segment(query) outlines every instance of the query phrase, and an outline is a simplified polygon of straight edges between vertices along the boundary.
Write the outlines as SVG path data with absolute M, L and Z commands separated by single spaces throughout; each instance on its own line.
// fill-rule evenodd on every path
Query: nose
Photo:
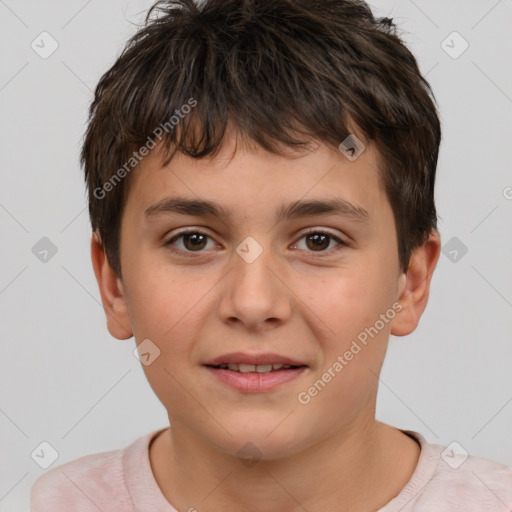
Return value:
M 249 330 L 258 332 L 276 328 L 286 322 L 291 314 L 293 294 L 286 284 L 286 278 L 283 268 L 272 254 L 270 249 L 266 248 L 254 259 L 248 257 L 242 252 L 233 254 L 233 265 L 223 281 L 221 291 L 221 299 L 219 305 L 219 315 L 224 322 Z M 250 247 L 253 252 L 254 247 Z

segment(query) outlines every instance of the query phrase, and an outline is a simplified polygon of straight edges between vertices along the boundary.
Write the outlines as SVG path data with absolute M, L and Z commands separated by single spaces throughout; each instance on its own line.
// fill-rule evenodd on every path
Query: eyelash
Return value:
M 349 244 L 327 230 L 313 229 L 303 233 L 298 240 L 300 240 L 305 237 L 312 234 L 321 234 L 326 235 L 331 239 L 336 241 L 339 245 L 333 249 L 320 251 L 305 251 L 309 252 L 315 256 L 327 253 L 328 254 L 332 253 L 349 246 Z M 193 255 L 194 254 L 201 254 L 205 250 L 196 251 L 192 251 L 177 249 L 171 245 L 177 240 L 188 234 L 199 234 L 211 239 L 212 239 L 208 234 L 196 229 L 190 229 L 181 231 L 174 235 L 174 236 L 164 243 L 164 245 L 169 247 L 170 250 L 176 253 Z

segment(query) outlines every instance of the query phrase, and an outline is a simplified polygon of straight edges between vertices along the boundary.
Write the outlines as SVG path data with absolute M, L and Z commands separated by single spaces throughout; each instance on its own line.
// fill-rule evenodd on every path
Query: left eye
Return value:
M 174 245 L 176 241 L 180 241 L 182 246 L 177 249 L 186 252 L 201 252 L 206 247 L 208 238 L 213 241 L 208 235 L 199 231 L 189 231 L 179 233 L 174 236 L 165 243 L 165 245 Z M 333 240 L 341 247 L 347 244 L 329 232 L 317 231 L 312 231 L 302 235 L 299 240 L 306 239 L 306 250 L 312 250 L 312 252 L 325 252 Z M 296 243 L 293 247 L 297 247 L 300 243 Z
M 325 249 L 330 245 L 330 241 L 335 240 L 339 246 L 347 245 L 341 240 L 328 232 L 318 231 L 312 231 L 304 234 L 300 239 L 301 241 L 304 237 L 306 240 L 306 247 L 309 249 L 313 248 L 314 250 L 311 252 L 327 252 Z M 295 246 L 299 245 L 297 243 Z

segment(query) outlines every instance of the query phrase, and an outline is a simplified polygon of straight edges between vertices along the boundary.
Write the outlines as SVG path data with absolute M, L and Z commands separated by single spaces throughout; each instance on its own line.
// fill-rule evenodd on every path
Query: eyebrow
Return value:
M 275 222 L 279 222 L 284 220 L 326 214 L 341 215 L 360 222 L 369 222 L 369 214 L 364 208 L 355 205 L 341 198 L 332 198 L 334 199 L 301 200 L 290 203 L 286 205 L 281 205 L 276 214 Z M 232 218 L 232 212 L 223 206 L 213 202 L 206 200 L 189 199 L 184 197 L 175 197 L 173 198 L 165 198 L 155 204 L 150 206 L 145 210 L 144 214 L 147 219 L 164 214 L 177 214 L 193 216 L 214 216 L 227 219 Z

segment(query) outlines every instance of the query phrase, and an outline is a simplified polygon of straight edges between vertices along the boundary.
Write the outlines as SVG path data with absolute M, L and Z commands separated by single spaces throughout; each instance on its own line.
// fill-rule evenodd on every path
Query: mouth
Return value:
M 243 393 L 257 393 L 274 392 L 284 386 L 289 386 L 295 380 L 307 375 L 310 371 L 309 366 L 298 361 L 276 354 L 251 354 L 238 352 L 238 353 L 225 354 L 203 364 L 213 378 L 222 385 Z
M 204 365 L 211 368 L 221 370 L 229 370 L 229 371 L 247 374 L 252 373 L 264 374 L 290 370 L 294 370 L 308 367 L 305 365 L 293 365 L 276 363 L 268 364 L 250 364 L 228 363 L 224 363 L 217 365 Z
M 272 392 L 285 386 L 293 381 L 309 374 L 311 370 L 303 361 L 292 359 L 286 356 L 274 353 L 263 353 L 233 352 L 218 356 L 205 362 L 203 366 L 217 382 L 243 393 L 253 393 Z

